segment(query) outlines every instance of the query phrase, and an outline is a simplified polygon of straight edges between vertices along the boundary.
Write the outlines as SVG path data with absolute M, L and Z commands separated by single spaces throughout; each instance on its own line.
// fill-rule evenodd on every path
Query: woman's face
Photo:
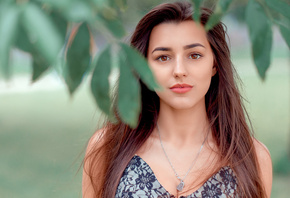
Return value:
M 212 76 L 214 76 L 216 72 L 216 68 L 214 66 L 214 57 L 209 43 L 206 36 L 206 33 L 203 27 L 191 20 L 178 23 L 172 22 L 160 24 L 154 27 L 150 36 L 147 58 L 152 71 L 156 79 L 161 86 L 163 90 L 155 90 L 160 99 L 160 105 L 167 105 L 175 109 L 187 109 L 205 105 L 205 95 L 209 88 Z

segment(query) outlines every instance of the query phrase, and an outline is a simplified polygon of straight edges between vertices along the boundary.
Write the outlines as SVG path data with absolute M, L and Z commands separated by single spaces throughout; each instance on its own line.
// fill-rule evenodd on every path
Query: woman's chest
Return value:
M 156 176 L 149 165 L 141 158 L 136 155 L 132 159 L 125 170 L 119 183 L 119 185 L 116 193 L 116 197 L 153 197 L 175 197 L 177 193 L 173 193 L 167 188 L 164 185 Z M 228 167 L 223 167 L 215 174 L 202 184 L 198 189 L 189 191 L 185 193 L 178 193 L 178 198 L 184 196 L 188 198 L 197 197 L 234 197 L 236 191 L 237 185 L 236 178 L 232 170 Z M 176 192 L 175 187 L 173 187 L 172 191 Z
M 206 148 L 203 149 L 197 157 L 198 150 L 184 150 L 180 152 L 175 152 L 175 150 L 168 150 L 168 153 L 166 154 L 159 148 L 157 143 L 157 146 L 151 145 L 151 147 L 147 147 L 139 152 L 138 151 L 138 156 L 142 159 L 154 174 L 159 183 L 171 194 L 176 195 L 185 195 L 195 191 L 201 186 L 204 181 L 212 175 L 216 170 L 215 164 L 217 164 L 217 157 L 212 150 L 210 151 Z M 181 184 L 181 182 L 185 185 L 181 192 L 177 190 L 177 186 Z

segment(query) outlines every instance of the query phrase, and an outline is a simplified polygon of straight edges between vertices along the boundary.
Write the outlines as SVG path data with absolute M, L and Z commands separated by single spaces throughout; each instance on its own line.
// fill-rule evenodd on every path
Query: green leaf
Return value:
M 33 70 L 32 77 L 32 82 L 34 82 L 38 80 L 44 72 L 48 69 L 50 65 L 43 56 L 44 55 L 40 54 L 36 47 L 32 44 L 27 35 L 27 31 L 24 30 L 23 24 L 19 24 L 18 29 L 18 35 L 16 41 L 15 46 L 21 50 L 22 50 L 31 54 L 33 60 L 32 61 L 32 72 Z
M 273 21 L 279 26 L 280 32 L 281 34 L 289 48 L 290 48 L 290 20 L 289 20 L 285 17 L 281 15 L 280 15 L 278 19 L 278 17 Z
M 210 30 L 213 27 L 219 22 L 220 22 L 222 17 L 224 16 L 227 11 L 229 7 L 233 0 L 219 0 L 219 1 L 216 7 L 214 12 L 210 17 L 205 27 L 206 31 Z
M 65 17 L 62 14 L 55 10 L 53 10 L 50 14 L 52 20 L 54 24 L 55 24 L 61 35 L 62 41 L 63 44 L 64 42 L 64 48 L 62 48 L 57 60 L 55 64 L 54 63 L 54 68 L 60 75 L 64 73 L 63 72 L 65 65 L 65 60 L 66 48 L 65 48 L 67 46 L 69 39 L 68 35 L 67 34 L 69 27 L 69 23 Z
M 157 84 L 153 75 L 147 63 L 147 61 L 139 52 L 127 45 L 123 43 L 120 44 L 120 45 L 127 59 L 125 60 L 129 63 L 126 63 L 135 71 L 140 75 L 142 81 L 147 85 L 149 89 L 153 90 L 159 88 L 158 84 Z
M 200 21 L 201 10 L 200 10 L 203 0 L 191 0 L 192 4 L 194 8 L 193 19 L 197 22 L 199 23 Z
M 132 72 L 131 68 L 129 67 L 127 63 L 126 56 L 123 55 L 125 54 L 120 53 L 120 74 L 118 92 L 118 108 L 120 116 L 123 121 L 128 124 L 133 128 L 137 126 L 140 113 L 141 109 L 141 94 L 140 85 L 138 81 Z
M 37 6 L 34 4 L 30 3 L 24 8 L 23 19 L 23 24 L 28 34 L 31 43 L 35 45 L 35 47 L 46 60 L 50 64 L 54 63 L 61 48 L 63 43 L 62 42 L 61 36 L 54 24 L 52 22 L 51 18 L 43 11 Z
M 287 28 L 281 25 L 280 26 L 279 25 L 281 34 L 285 41 L 288 46 L 289 50 L 290 48 L 290 28 Z
M 16 47 L 23 51 L 30 53 L 34 52 L 35 51 L 34 47 L 31 43 L 28 37 L 27 33 L 23 27 L 23 25 L 21 24 L 19 24 L 18 31 L 18 33 L 15 45 L 16 45 Z
M 9 59 L 10 57 L 10 50 L 15 41 L 17 30 L 18 23 L 19 19 L 19 10 L 17 7 L 13 6 L 9 6 L 9 8 L 1 15 L 0 22 L 0 68 L 3 72 L 5 78 L 8 79 L 10 75 Z
M 267 3 L 268 7 L 283 15 L 289 19 L 290 21 L 290 4 L 288 0 L 288 3 L 284 2 L 280 0 L 266 0 L 266 5 Z
M 67 60 L 65 71 L 65 80 L 71 94 L 73 93 L 80 84 L 84 76 L 90 65 L 90 35 L 88 27 L 86 23 L 84 23 L 79 26 L 76 35 L 70 47 L 68 48 L 66 61 Z
M 66 42 L 65 41 L 67 30 L 68 23 L 66 19 L 58 12 L 54 10 L 50 13 L 50 16 L 53 22 L 56 26 L 58 30 L 60 33 L 62 39 L 62 43 Z
M 267 18 L 262 6 L 257 2 L 254 0 L 250 0 L 247 7 L 246 12 L 246 21 L 248 25 L 249 29 L 250 38 L 252 43 L 252 52 L 255 64 L 258 70 L 258 72 L 260 76 L 264 81 L 266 73 L 266 72 L 270 65 L 270 56 L 272 44 L 272 33 L 271 24 Z
M 111 57 L 111 47 L 109 46 L 103 50 L 100 54 L 97 60 L 95 68 L 93 74 L 91 82 L 91 90 L 98 106 L 102 111 L 108 115 L 110 115 L 110 111 L 111 101 L 109 92 L 110 88 L 109 81 L 109 75 L 111 71 L 111 64 L 112 66 Z
M 46 70 L 48 70 L 49 66 L 50 66 L 44 58 L 40 55 L 36 53 L 32 55 L 33 57 L 33 61 L 32 66 L 33 70 L 32 81 L 33 82 L 37 81 Z

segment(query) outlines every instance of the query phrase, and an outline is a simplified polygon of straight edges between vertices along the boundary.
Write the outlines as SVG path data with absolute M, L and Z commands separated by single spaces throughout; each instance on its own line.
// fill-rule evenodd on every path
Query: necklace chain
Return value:
M 192 163 L 190 167 L 183 178 L 181 178 L 178 174 L 175 169 L 166 152 L 161 139 L 161 136 L 158 124 L 157 122 L 157 129 L 158 133 L 161 146 L 164 153 L 171 167 L 174 172 L 175 176 L 180 180 L 179 186 L 178 184 L 177 189 L 178 191 L 182 191 L 185 185 L 184 182 L 185 179 L 195 164 L 200 154 L 205 142 L 207 138 L 209 133 L 208 133 L 203 142 L 201 146 Z

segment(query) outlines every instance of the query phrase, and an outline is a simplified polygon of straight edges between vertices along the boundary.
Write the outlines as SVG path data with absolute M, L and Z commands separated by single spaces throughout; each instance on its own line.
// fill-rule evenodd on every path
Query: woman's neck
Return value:
M 178 146 L 196 143 L 202 142 L 206 136 L 209 130 L 209 124 L 206 112 L 205 106 L 199 106 L 193 109 L 182 109 L 184 110 L 174 109 L 161 103 L 160 108 L 158 120 L 158 124 L 163 141 L 168 141 Z

